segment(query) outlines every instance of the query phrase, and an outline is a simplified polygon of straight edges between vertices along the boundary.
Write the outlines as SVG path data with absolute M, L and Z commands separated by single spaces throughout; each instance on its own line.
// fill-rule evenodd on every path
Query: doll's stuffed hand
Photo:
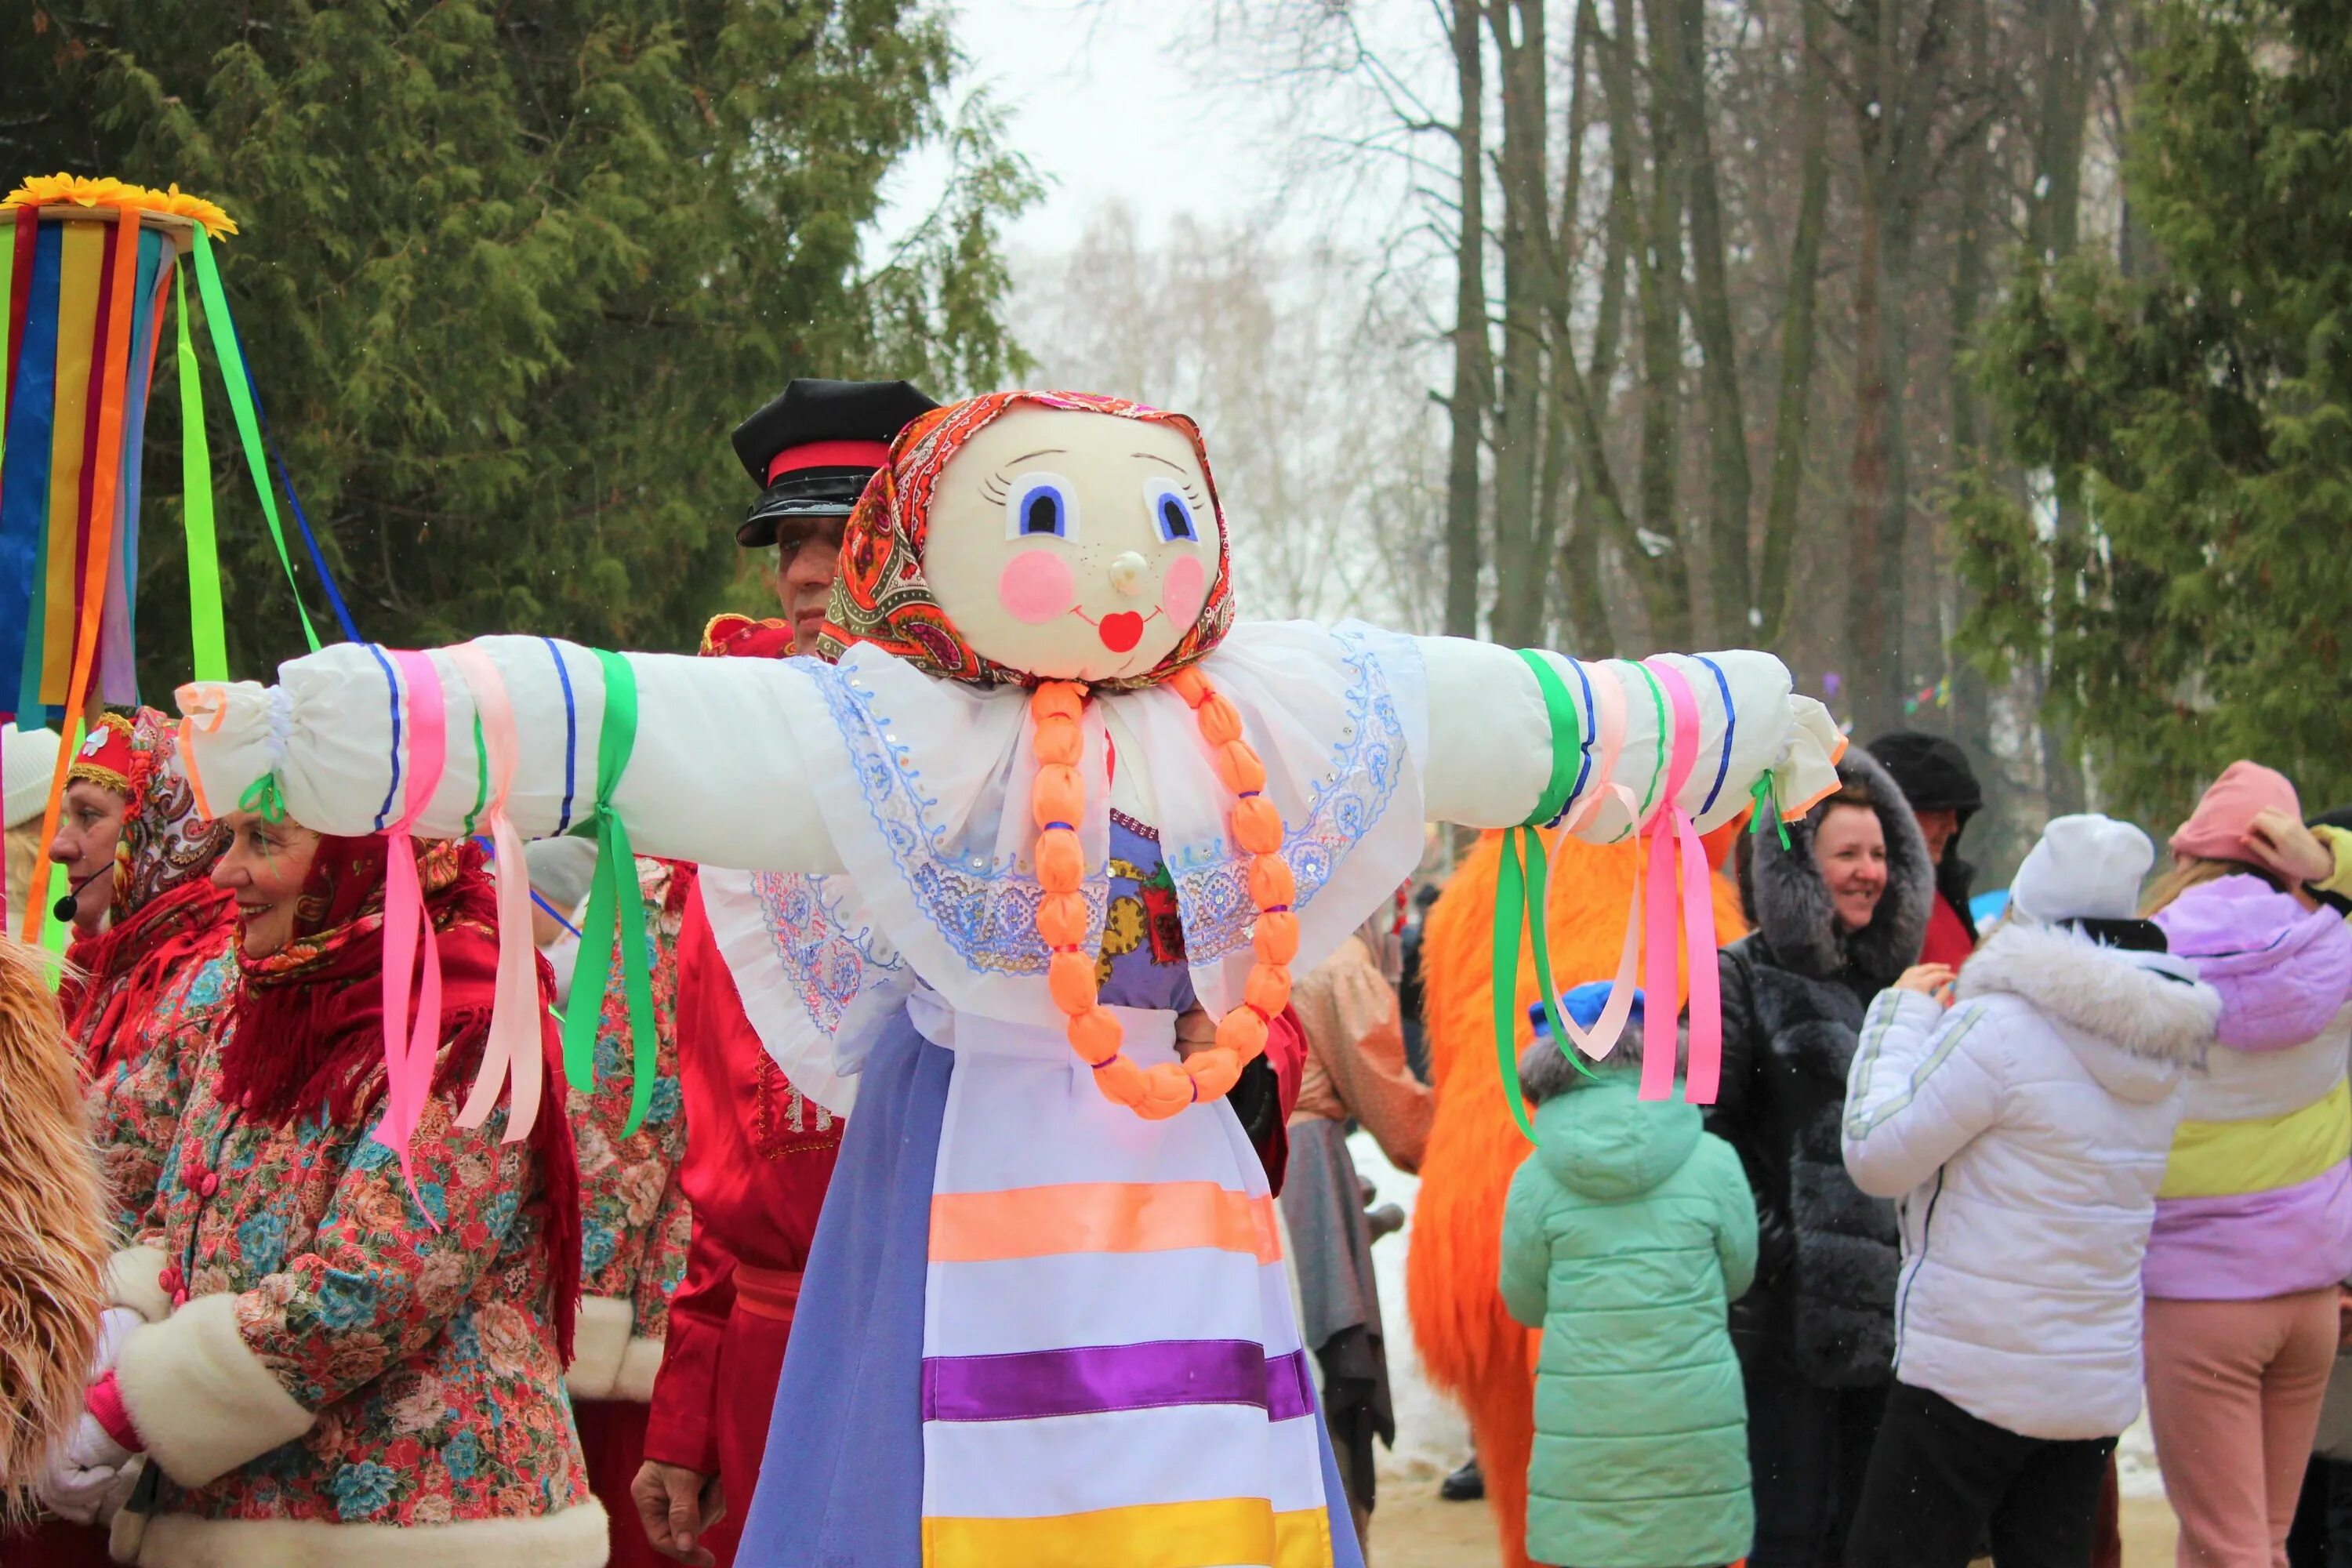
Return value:
M 110 1436 L 96 1416 L 85 1411 L 73 1431 L 51 1452 L 44 1476 L 36 1488 L 37 1496 L 51 1511 L 75 1523 L 88 1525 L 110 1520 L 126 1500 L 138 1475 L 131 1452 Z

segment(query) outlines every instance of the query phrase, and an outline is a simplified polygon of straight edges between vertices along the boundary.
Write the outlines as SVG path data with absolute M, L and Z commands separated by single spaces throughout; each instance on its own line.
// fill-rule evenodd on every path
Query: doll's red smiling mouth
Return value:
M 1086 616 L 1084 611 L 1074 608 L 1073 612 L 1094 626 L 1105 647 L 1114 653 L 1124 654 L 1133 649 L 1140 640 L 1148 616 L 1132 611 L 1115 612 L 1097 618 Z M 1157 616 L 1160 612 L 1156 609 L 1150 613 Z

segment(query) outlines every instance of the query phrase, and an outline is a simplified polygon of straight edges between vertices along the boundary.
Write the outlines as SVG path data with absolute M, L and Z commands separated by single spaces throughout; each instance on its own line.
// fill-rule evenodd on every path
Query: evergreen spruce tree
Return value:
M 2336 0 L 2173 0 L 2154 9 L 2156 44 L 2143 61 L 2127 153 L 2126 189 L 2161 258 L 2153 276 L 2127 279 L 2107 262 L 2075 261 L 2049 273 L 2030 259 L 1984 339 L 1980 361 L 2015 458 L 2030 468 L 2084 471 L 2091 526 L 2080 546 L 2063 548 L 1985 473 L 1962 485 L 1963 563 L 1983 596 L 1965 636 L 1987 664 L 2047 657 L 2052 706 L 2076 727 L 2108 805 L 2163 826 L 2178 820 L 2200 787 L 2232 757 L 2249 756 L 2286 771 L 2313 811 L 2352 801 L 2352 686 L 2347 686 L 2344 643 L 2352 631 L 2352 7 Z
M 0 11 L 0 175 L 69 171 L 189 188 L 222 202 L 243 229 L 220 250 L 224 279 L 269 423 L 364 637 L 413 647 L 499 630 L 546 631 L 613 646 L 689 647 L 737 568 L 731 531 L 752 490 L 726 444 L 729 428 L 796 374 L 910 376 L 938 395 L 998 382 L 1020 365 L 998 316 L 1005 285 L 997 229 L 1033 191 L 984 111 L 950 124 L 945 102 L 956 59 L 943 11 L 920 0 L 258 0 L 236 5 L 34 0 Z M 301 643 L 206 353 L 234 668 L 260 675 Z M 151 697 L 187 669 L 177 531 L 176 402 L 167 349 L 153 389 L 143 605 L 141 654 Z M 919 145 L 950 146 L 957 173 L 940 207 L 878 265 L 867 255 L 887 179 Z M 314 616 L 325 608 L 303 566 Z

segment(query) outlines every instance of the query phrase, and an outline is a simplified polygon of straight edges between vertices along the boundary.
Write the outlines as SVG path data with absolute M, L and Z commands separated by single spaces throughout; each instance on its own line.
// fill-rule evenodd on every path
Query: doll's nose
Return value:
M 1109 579 L 1115 590 L 1125 596 L 1139 596 L 1147 587 L 1148 563 L 1139 552 L 1130 551 L 1123 552 L 1113 560 L 1108 568 Z

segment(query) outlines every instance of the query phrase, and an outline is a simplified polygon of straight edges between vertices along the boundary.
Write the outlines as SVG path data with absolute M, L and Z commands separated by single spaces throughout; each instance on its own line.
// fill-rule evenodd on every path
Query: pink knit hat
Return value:
M 2203 795 L 2190 817 L 2172 835 L 2168 847 L 2175 852 L 2209 859 L 2241 860 L 2247 858 L 2247 837 L 2255 815 L 2265 808 L 2277 808 L 2300 822 L 2303 816 L 2294 785 L 2279 772 L 2242 759 L 2230 764 Z

